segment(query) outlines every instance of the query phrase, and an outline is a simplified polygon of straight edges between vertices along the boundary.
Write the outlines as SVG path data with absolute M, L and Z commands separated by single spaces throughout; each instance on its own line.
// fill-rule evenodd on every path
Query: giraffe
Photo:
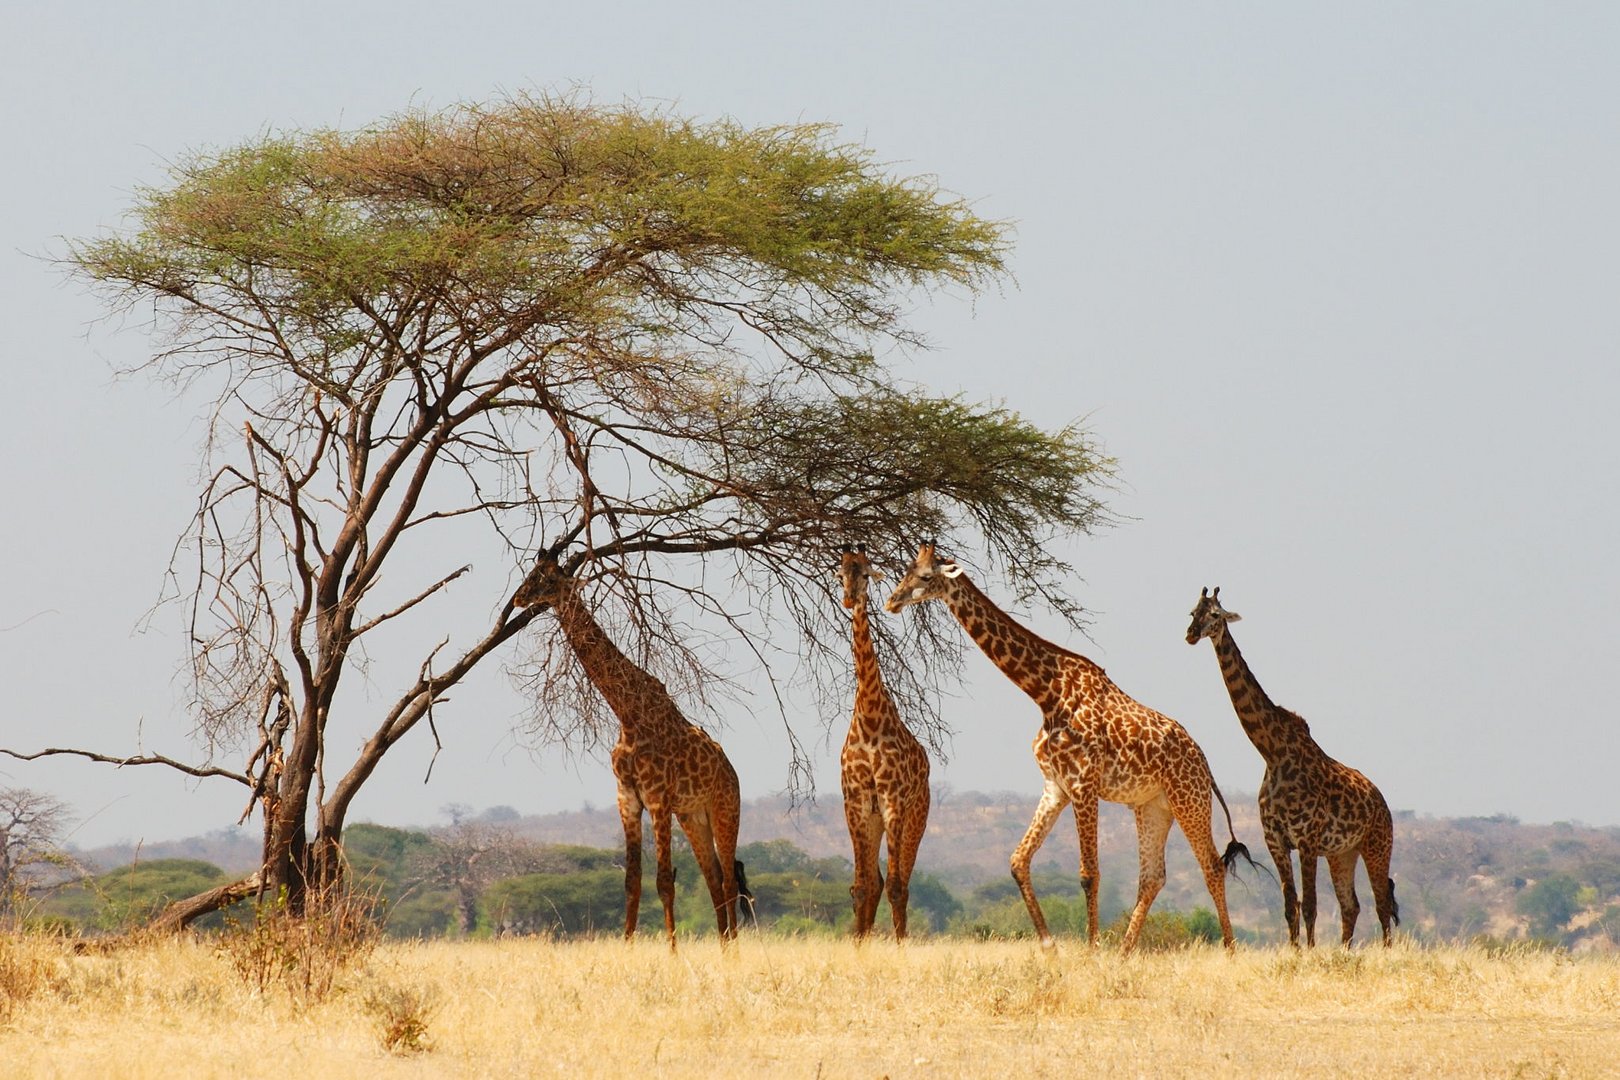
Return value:
M 656 881 L 670 948 L 675 948 L 671 815 L 678 819 L 689 841 L 715 906 L 722 941 L 736 937 L 738 896 L 751 902 L 741 862 L 735 859 L 740 813 L 739 779 L 718 743 L 684 717 L 662 682 L 628 659 L 610 640 L 579 598 L 577 583 L 551 561 L 541 560 L 520 585 L 511 602 L 517 607 L 550 605 L 582 666 L 618 718 L 621 732 L 611 754 L 626 852 L 626 939 L 635 935 L 641 894 L 642 814 L 644 808 L 652 822 L 657 862 Z
M 1382 793 L 1364 774 L 1329 757 L 1314 740 L 1304 718 L 1272 703 L 1244 660 L 1228 628 L 1241 617 L 1221 607 L 1218 588 L 1202 590 L 1186 634 L 1189 645 L 1208 637 L 1214 646 L 1228 692 L 1243 729 L 1265 761 L 1266 768 L 1259 795 L 1260 816 L 1267 846 L 1278 871 L 1291 945 L 1298 947 L 1299 923 L 1302 914 L 1308 946 L 1315 946 L 1317 858 L 1325 856 L 1340 908 L 1343 944 L 1350 944 L 1360 908 L 1353 883 L 1358 855 L 1367 868 L 1385 946 L 1391 944 L 1391 925 L 1399 923 L 1394 884 L 1389 874 L 1393 845 L 1392 817 Z M 1291 852 L 1298 849 L 1303 898 L 1296 902 Z
M 873 571 L 863 547 L 844 549 L 839 565 L 844 607 L 852 612 L 852 642 L 857 688 L 850 727 L 840 757 L 844 810 L 854 853 L 855 880 L 851 888 L 857 939 L 866 937 L 872 929 L 885 880 L 879 870 L 879 846 L 887 836 L 889 869 L 887 888 L 896 939 L 906 938 L 909 883 L 930 808 L 929 759 L 923 747 L 906 727 L 882 681 L 868 621 L 868 581 L 881 579 L 881 573 Z
M 1030 863 L 1063 810 L 1072 803 L 1080 848 L 1080 879 L 1087 901 L 1087 937 L 1094 946 L 1098 936 L 1098 812 L 1100 799 L 1129 805 L 1135 813 L 1140 865 L 1137 899 L 1121 946 L 1127 955 L 1134 947 L 1151 904 L 1165 881 L 1164 848 L 1172 822 L 1179 823 L 1198 861 L 1217 912 L 1224 945 L 1231 950 L 1233 937 L 1225 899 L 1225 874 L 1248 850 L 1232 836 L 1223 856 L 1217 854 L 1211 831 L 1211 791 L 1220 802 L 1232 835 L 1231 817 L 1201 749 L 1181 724 L 1129 698 L 1093 661 L 1038 637 L 996 606 L 966 575 L 959 565 L 938 555 L 933 544 L 925 544 L 885 605 L 891 614 L 917 603 L 940 599 L 989 659 L 1039 706 L 1044 720 L 1032 750 L 1046 782 L 1034 818 L 1011 858 L 1011 871 L 1044 948 L 1055 945 L 1030 881 Z

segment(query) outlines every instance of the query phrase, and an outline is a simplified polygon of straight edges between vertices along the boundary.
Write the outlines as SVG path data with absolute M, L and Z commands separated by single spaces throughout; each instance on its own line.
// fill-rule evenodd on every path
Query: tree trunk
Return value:
M 306 822 L 321 738 L 321 718 L 314 706 L 305 704 L 291 752 L 284 760 L 276 783 L 267 787 L 266 836 L 262 874 L 265 893 L 284 898 L 290 914 L 303 914 L 307 888 L 320 882 L 314 877 Z
M 184 929 L 197 918 L 248 898 L 259 892 L 262 879 L 262 872 L 170 904 L 149 923 L 147 929 L 156 933 L 176 933 Z

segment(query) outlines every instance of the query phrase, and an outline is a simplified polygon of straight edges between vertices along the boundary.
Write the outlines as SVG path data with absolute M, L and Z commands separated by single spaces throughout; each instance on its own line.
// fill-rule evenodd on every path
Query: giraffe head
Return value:
M 512 599 L 513 607 L 522 608 L 553 603 L 559 598 L 563 589 L 571 581 L 552 560 L 541 558 L 520 585 Z
M 836 568 L 843 586 L 843 604 L 846 609 L 854 609 L 858 599 L 866 595 L 869 581 L 881 581 L 886 576 L 882 571 L 874 570 L 862 544 L 851 549 L 846 544 Z
M 1237 613 L 1225 610 L 1218 601 L 1220 587 L 1216 586 L 1212 593 L 1206 588 L 1201 589 L 1200 599 L 1191 613 L 1192 618 L 1186 634 L 1187 643 L 1194 644 L 1206 637 L 1217 641 L 1225 632 L 1226 624 L 1242 619 Z
M 939 557 L 933 543 L 924 543 L 916 558 L 885 604 L 885 610 L 894 615 L 909 605 L 941 597 L 949 590 L 951 580 L 962 575 L 963 569 L 952 560 Z

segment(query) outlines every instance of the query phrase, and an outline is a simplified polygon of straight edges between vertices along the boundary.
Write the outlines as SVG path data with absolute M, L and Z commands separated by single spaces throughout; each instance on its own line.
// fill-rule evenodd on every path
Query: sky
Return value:
M 119 227 L 137 187 L 163 183 L 167 161 L 276 130 L 358 127 L 384 115 L 527 90 L 584 89 L 600 102 L 649 101 L 701 119 L 834 123 L 900 175 L 931 174 L 986 217 L 1014 223 L 1013 279 L 975 299 L 935 296 L 912 314 L 936 347 L 892 362 L 931 391 L 1002 404 L 1049 428 L 1081 420 L 1118 464 L 1117 526 L 1067 547 L 1091 624 L 1080 636 L 1039 610 L 1015 613 L 1103 666 L 1128 693 L 1188 726 L 1226 793 L 1257 791 L 1264 766 L 1233 717 L 1210 645 L 1182 638 L 1200 586 L 1220 585 L 1244 654 L 1274 700 L 1303 714 L 1327 752 L 1370 775 L 1395 810 L 1620 825 L 1620 723 L 1610 685 L 1620 653 L 1620 449 L 1614 431 L 1620 371 L 1620 7 L 1607 4 L 883 4 L 464 3 L 0 4 L 0 147 L 0 364 L 9 406 L 1 431 L 0 746 L 197 755 L 183 690 L 184 642 L 174 618 L 145 619 L 193 505 L 205 400 L 121 371 L 152 353 L 139 319 L 122 324 L 55 264 L 67 242 Z M 541 813 L 613 803 L 604 759 L 530 744 L 512 734 L 525 709 L 513 682 L 491 664 L 437 714 L 443 751 L 421 730 L 392 754 L 356 802 L 350 820 L 433 825 L 451 803 Z M 242 810 L 240 788 L 152 767 L 0 760 L 0 786 L 42 790 L 71 805 L 76 845 L 167 840 L 232 826 Z M 955 733 L 933 779 L 956 790 L 1038 792 L 1035 707 L 975 651 L 942 713 Z M 730 708 L 718 733 L 752 798 L 788 785 L 788 752 L 767 701 Z M 840 729 L 820 730 L 810 709 L 799 720 L 823 793 L 836 793 Z

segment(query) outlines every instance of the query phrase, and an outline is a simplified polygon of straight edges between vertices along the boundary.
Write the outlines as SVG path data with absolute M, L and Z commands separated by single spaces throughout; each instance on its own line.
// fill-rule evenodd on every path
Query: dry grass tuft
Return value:
M 22 1004 L 33 998 L 47 988 L 65 954 L 60 940 L 36 935 L 0 934 L 0 1026 L 7 1025 Z
M 305 911 L 300 917 L 289 913 L 283 900 L 260 903 L 250 923 L 233 922 L 218 940 L 220 949 L 242 980 L 262 993 L 276 986 L 288 992 L 295 1001 L 306 1005 L 326 1000 L 342 974 L 362 962 L 376 948 L 380 937 L 373 898 L 354 891 L 335 890 L 330 894 L 312 894 L 307 898 Z
M 436 988 L 403 986 L 379 982 L 366 989 L 361 999 L 364 1010 L 375 1019 L 383 1048 L 391 1053 L 408 1055 L 424 1053 L 432 1049 L 432 1041 L 428 1032 L 429 1021 L 440 1007 L 440 997 Z

